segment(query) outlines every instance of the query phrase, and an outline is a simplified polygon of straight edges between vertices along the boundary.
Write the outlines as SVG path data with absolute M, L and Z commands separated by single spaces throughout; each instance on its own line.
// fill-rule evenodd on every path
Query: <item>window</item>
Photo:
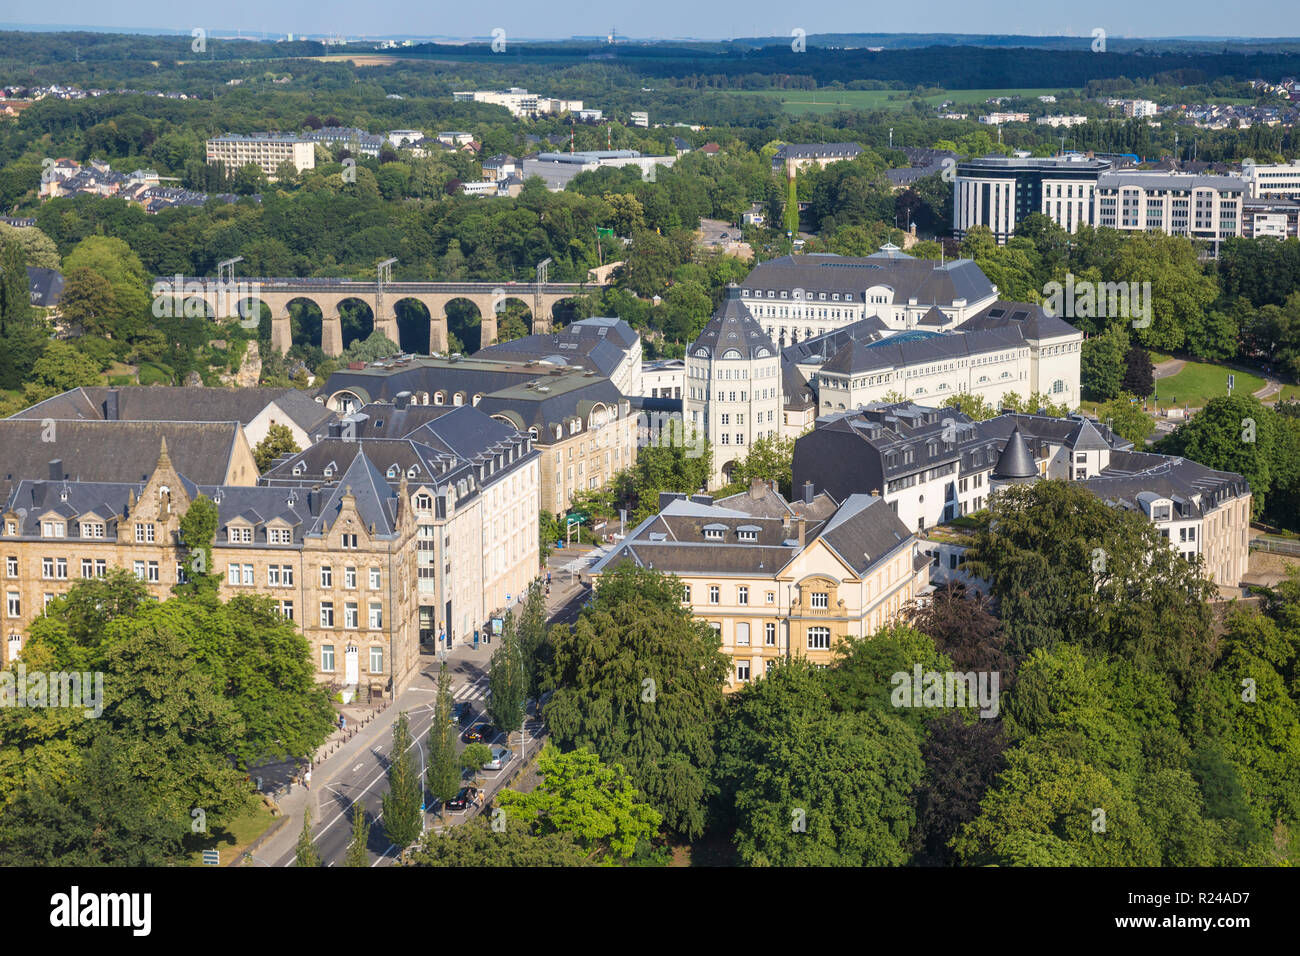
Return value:
M 764 642 L 766 646 L 775 646 L 776 642 L 776 626 L 775 622 L 766 622 L 764 626 Z
M 269 565 L 267 571 L 267 582 L 268 586 L 276 587 L 280 586 L 280 567 L 275 565 Z
M 252 529 L 249 527 L 228 527 L 228 541 L 238 543 L 248 543 L 252 541 Z
M 369 588 L 372 590 L 380 590 L 382 583 L 381 569 L 373 567 L 369 569 Z
M 7 615 L 12 618 L 17 618 L 21 616 L 21 597 L 19 592 L 15 591 L 11 591 L 7 593 Z
M 691 603 L 691 586 L 688 584 L 683 585 L 683 592 L 682 601 L 687 604 Z
M 372 646 L 370 649 L 370 673 L 382 673 L 384 669 L 383 662 L 383 649 L 380 647 Z
M 325 588 L 332 587 L 332 568 L 329 566 L 322 566 L 319 571 L 320 575 L 320 587 Z
M 242 583 L 247 586 L 251 586 L 255 583 L 254 578 L 254 567 L 251 563 L 242 565 Z
M 43 523 L 42 528 L 42 533 L 43 537 L 64 537 L 66 533 L 66 522 L 58 521 L 48 521 Z
M 95 559 L 95 576 L 98 578 L 106 578 L 106 559 Z
M 55 577 L 60 580 L 67 580 L 68 576 L 67 558 L 56 558 L 56 573 Z
M 146 566 L 144 561 L 135 561 L 133 567 L 134 574 L 137 579 L 143 581 L 145 578 Z
M 280 608 L 282 616 L 288 620 L 294 620 L 294 606 L 292 600 L 286 600 L 281 602 L 281 606 Z
M 188 577 L 186 571 L 186 565 L 182 562 L 177 562 L 176 567 L 176 579 L 178 584 L 183 584 L 188 583 Z
M 292 532 L 287 529 L 271 529 L 268 533 L 270 544 L 288 544 L 292 543 Z
M 240 566 L 237 564 L 230 564 L 228 567 L 228 584 L 232 586 L 238 586 L 240 582 Z
M 356 567 L 345 567 L 344 583 L 344 587 L 349 590 L 356 589 L 357 583 Z
M 325 672 L 333 672 L 335 669 L 335 649 L 333 644 L 321 646 L 321 670 Z
M 749 590 L 747 586 L 739 586 L 737 592 L 737 602 L 741 605 L 748 605 L 749 601 Z
M 42 577 L 48 579 L 54 577 L 54 565 L 53 558 L 42 558 Z
M 766 602 L 769 606 L 775 603 L 775 592 L 769 591 L 766 594 Z
M 358 605 L 354 602 L 345 602 L 344 628 L 349 629 L 356 629 L 358 626 Z
M 748 622 L 737 622 L 736 627 L 736 644 L 739 646 L 749 646 L 750 642 L 750 626 Z
M 344 549 L 356 549 L 358 545 L 357 541 L 358 537 L 355 533 L 351 534 L 343 534 L 341 537 L 341 547 Z
M 744 682 L 748 682 L 750 678 L 750 663 L 747 661 L 738 661 L 736 667 L 737 681 Z
M 334 627 L 334 619 L 333 602 L 326 601 L 321 603 L 320 608 L 320 626 L 324 628 L 330 628 Z M 329 670 L 333 669 L 332 664 Z
M 424 512 L 432 511 L 432 499 L 430 495 L 424 494 L 419 494 L 415 496 L 415 506 L 417 511 Z
M 84 579 L 89 579 L 93 577 L 93 563 L 91 559 L 81 559 L 81 577 Z
M 6 558 L 6 572 L 9 577 L 16 577 L 18 574 L 18 560 L 16 556 L 10 556 Z
M 809 650 L 825 650 L 829 649 L 830 643 L 830 629 L 826 627 L 809 627 L 807 635 L 807 646 Z
M 135 527 L 135 539 L 137 543 L 145 542 L 152 543 L 155 541 L 155 525 L 150 523 L 137 523 Z
M 294 571 L 292 565 L 283 565 L 281 568 L 281 578 L 283 586 L 292 586 L 294 583 Z
M 709 588 L 709 602 L 711 605 L 715 605 L 719 604 L 719 596 L 720 594 L 719 587 L 715 585 L 711 585 Z
M 369 629 L 381 629 L 383 625 L 382 603 L 373 602 L 369 604 Z
M 815 609 L 827 609 L 829 605 L 829 594 L 826 592 L 812 592 L 810 600 L 810 606 Z

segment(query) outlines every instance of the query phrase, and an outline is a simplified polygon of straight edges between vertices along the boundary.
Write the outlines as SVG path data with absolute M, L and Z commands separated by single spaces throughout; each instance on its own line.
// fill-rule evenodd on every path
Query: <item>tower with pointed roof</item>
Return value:
M 998 459 L 997 463 L 990 475 L 990 490 L 995 491 L 1007 485 L 1032 483 L 1041 476 L 1033 455 L 1018 426 L 1012 432 Z
M 703 432 L 713 450 L 713 470 L 710 487 L 727 484 L 734 467 L 747 456 L 754 441 L 762 437 L 778 435 L 781 429 L 782 387 L 779 351 L 742 300 L 739 287 L 728 286 L 725 299 L 688 351 L 686 359 L 687 391 L 684 406 L 687 427 Z

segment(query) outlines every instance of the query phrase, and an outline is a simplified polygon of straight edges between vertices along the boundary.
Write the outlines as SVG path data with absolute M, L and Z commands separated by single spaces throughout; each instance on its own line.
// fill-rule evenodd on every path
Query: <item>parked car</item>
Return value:
M 453 704 L 453 720 L 461 725 L 469 723 L 474 718 L 474 710 L 472 705 L 467 701 L 460 701 Z
M 470 726 L 462 733 L 461 738 L 462 742 L 467 743 L 478 743 L 483 741 L 483 735 L 484 725 Z
M 500 770 L 513 759 L 513 752 L 506 748 L 501 746 L 494 746 L 491 751 L 493 758 L 483 765 L 483 770 Z
M 480 806 L 483 801 L 483 793 L 479 788 L 467 786 L 461 788 L 455 797 L 447 801 L 447 810 L 461 811 L 473 806 Z

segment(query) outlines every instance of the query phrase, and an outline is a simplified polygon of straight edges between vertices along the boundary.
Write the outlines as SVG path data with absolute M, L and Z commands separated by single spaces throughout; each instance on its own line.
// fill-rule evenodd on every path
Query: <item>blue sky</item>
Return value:
M 56 5 L 14 7 L 0 18 L 11 23 L 147 28 L 188 31 L 197 25 L 209 29 L 316 35 L 332 32 L 351 34 L 486 37 L 498 26 L 510 37 L 561 37 L 607 33 L 611 26 L 627 36 L 718 38 L 761 35 L 788 35 L 796 26 L 808 32 L 934 32 L 1088 36 L 1096 26 L 1115 36 L 1300 36 L 1300 4 L 1287 0 L 1247 6 L 1254 13 L 1243 17 L 1243 7 L 1218 0 L 1069 0 L 973 2 L 966 0 L 936 0 L 907 4 L 866 3 L 861 0 L 828 0 L 803 7 L 784 0 L 746 0 L 742 5 L 726 0 L 644 0 L 635 4 L 590 0 L 499 0 L 495 4 L 452 3 L 409 0 L 225 0 L 219 3 L 188 0 L 133 0 L 107 4 L 100 0 L 62 0 Z

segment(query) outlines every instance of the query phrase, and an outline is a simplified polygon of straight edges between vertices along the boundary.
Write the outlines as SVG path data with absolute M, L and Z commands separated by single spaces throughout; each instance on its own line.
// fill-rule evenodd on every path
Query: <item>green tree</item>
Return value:
M 491 760 L 491 750 L 488 745 L 481 743 L 473 743 L 466 746 L 460 755 L 460 764 L 463 770 L 468 771 L 476 776 L 485 764 Z
M 200 494 L 193 499 L 179 523 L 180 537 L 183 547 L 187 549 L 188 564 L 186 575 L 189 579 L 189 585 L 177 585 L 177 592 L 216 594 L 219 583 L 219 577 L 214 564 L 212 548 L 219 522 L 219 512 L 215 503 L 205 495 Z
M 792 493 L 792 463 L 795 439 L 791 437 L 783 437 L 774 433 L 757 438 L 751 445 L 747 457 L 737 465 L 731 476 L 732 482 L 749 485 L 755 477 L 765 483 L 778 482 L 780 491 L 788 500 Z
M 1111 400 L 1120 393 L 1125 372 L 1129 341 L 1128 333 L 1123 325 L 1110 325 L 1103 333 L 1088 337 L 1083 341 L 1081 355 L 1081 383 L 1084 396 L 1093 400 Z
M 414 746 L 406 713 L 402 711 L 394 724 L 388 772 L 389 789 L 382 797 L 382 807 L 385 830 L 391 842 L 403 852 L 419 838 L 423 830 L 423 783 L 412 752 Z
M 266 436 L 254 449 L 254 456 L 259 472 L 265 472 L 275 460 L 286 454 L 295 454 L 301 451 L 296 442 L 291 431 L 287 425 L 274 423 L 269 426 Z
M 456 749 L 456 722 L 453 712 L 449 677 L 445 663 L 440 668 L 433 723 L 429 734 L 429 760 L 426 777 L 428 790 L 440 804 L 440 809 L 445 817 L 445 803 L 456 795 L 461 779 L 459 759 Z
M 352 818 L 352 828 L 351 839 L 345 856 L 344 867 L 361 868 L 370 866 L 368 848 L 370 826 L 365 808 L 362 802 L 358 800 L 352 806 L 351 814 Z
M 989 404 L 982 396 L 976 396 L 966 391 L 946 397 L 941 407 L 950 407 L 958 410 L 974 421 L 983 421 L 998 415 L 998 409 Z
M 54 341 L 49 344 L 41 356 L 33 365 L 32 372 L 34 383 L 55 394 L 82 386 L 94 385 L 101 381 L 98 364 L 81 353 L 72 345 L 64 342 Z
M 430 831 L 421 844 L 410 856 L 408 865 L 428 867 L 573 867 L 594 865 L 588 854 L 568 832 L 553 832 L 538 836 L 523 827 L 506 826 L 504 830 L 494 830 L 486 817 L 480 816 L 440 832 Z
M 322 866 L 322 861 L 313 839 L 311 831 L 311 825 L 312 813 L 310 805 L 304 807 L 303 824 L 296 847 L 296 863 L 298 867 L 314 868 Z
M 114 329 L 115 317 L 118 311 L 112 287 L 108 280 L 93 270 L 85 267 L 69 271 L 66 275 L 64 288 L 60 297 L 60 311 L 69 320 L 80 326 L 87 333 L 93 335 L 111 335 Z
M 556 625 L 551 631 L 549 642 L 553 656 L 546 685 L 554 690 L 546 706 L 547 723 L 557 744 L 566 749 L 587 748 L 598 754 L 603 762 L 626 767 L 636 787 L 664 817 L 666 825 L 690 839 L 704 832 L 707 783 L 714 756 L 714 728 L 723 704 L 722 691 L 732 664 L 721 651 L 718 635 L 704 623 L 695 621 L 682 602 L 681 583 L 672 576 L 626 565 L 604 573 L 591 606 L 583 610 L 572 629 Z
M 640 795 L 622 765 L 603 765 L 597 755 L 585 749 L 562 753 L 549 743 L 537 758 L 537 770 L 542 779 L 536 788 L 526 793 L 510 790 L 500 792 L 496 799 L 510 821 L 519 823 L 540 835 L 555 832 L 570 833 L 588 852 L 607 853 L 625 859 L 630 858 L 640 843 L 655 836 L 662 821 L 660 813 L 639 799 Z
M 495 724 L 507 733 L 509 742 L 516 730 L 521 730 L 524 718 L 527 692 L 527 676 L 514 611 L 506 613 L 502 634 L 497 641 L 490 660 L 488 712 Z
M 1239 394 L 1212 398 L 1202 410 L 1160 442 L 1156 450 L 1186 457 L 1213 469 L 1239 473 L 1248 479 L 1252 495 L 1252 513 L 1257 516 L 1263 509 L 1272 487 L 1277 437 L 1276 414 L 1251 395 Z
M 1155 391 L 1154 369 L 1149 352 L 1135 343 L 1127 352 L 1125 358 L 1125 368 L 1122 383 L 1123 391 L 1142 397 L 1151 396 Z
M 142 329 L 149 313 L 150 295 L 150 278 L 139 257 L 123 239 L 93 235 L 80 241 L 65 257 L 64 270 L 70 274 L 84 267 L 107 281 L 112 293 L 111 307 L 106 314 L 108 334 L 115 338 L 128 337 Z
M 1098 419 L 1107 423 L 1113 431 L 1132 442 L 1140 449 L 1145 446 L 1145 441 L 1155 430 L 1155 421 L 1142 410 L 1140 405 L 1132 401 L 1132 397 L 1126 394 L 1122 394 L 1113 401 L 1099 407 L 1097 413 Z
M 4 237 L 0 252 L 0 330 L 7 330 L 10 325 L 25 326 L 31 321 L 30 291 L 23 247 L 17 242 Z
M 61 262 L 56 244 L 40 229 L 34 226 L 17 227 L 4 223 L 0 223 L 0 243 L 15 242 L 21 247 L 26 266 L 59 270 Z
M 548 659 L 547 634 L 547 612 L 542 580 L 534 579 L 530 584 L 522 606 L 516 631 L 524 673 L 525 699 L 540 699 Z

